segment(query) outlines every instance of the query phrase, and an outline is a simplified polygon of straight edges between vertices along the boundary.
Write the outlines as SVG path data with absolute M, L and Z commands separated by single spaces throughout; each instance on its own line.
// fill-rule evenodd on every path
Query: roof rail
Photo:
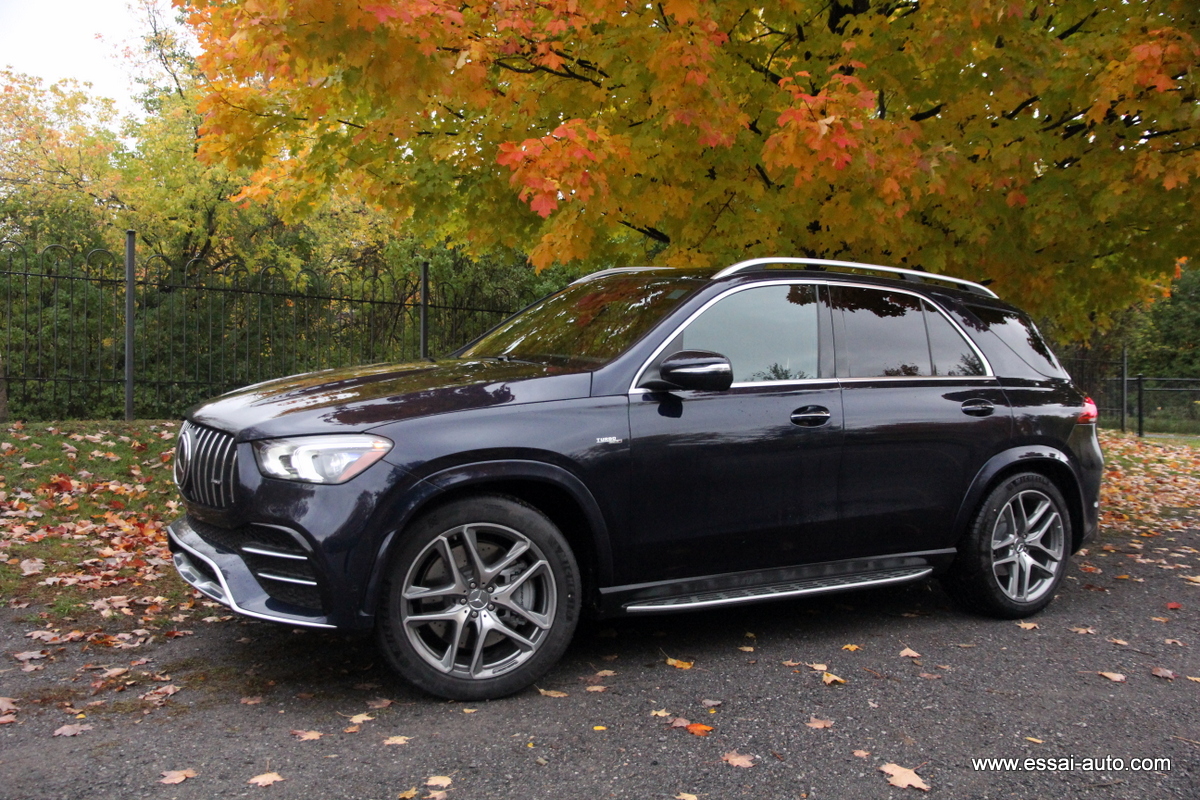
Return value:
M 605 276 L 624 273 L 633 273 L 659 269 L 661 267 L 641 266 L 639 267 L 621 267 L 604 269 L 583 276 L 570 283 L 569 285 L 574 285 L 587 282 Z
M 963 279 L 909 269 L 835 260 L 789 257 L 768 257 L 752 259 L 736 263 L 721 270 L 713 276 L 714 280 L 765 265 L 780 264 L 792 264 L 804 267 L 833 267 L 896 274 L 910 280 L 922 281 L 927 280 L 944 281 L 973 292 L 994 298 L 999 298 L 994 292 L 981 284 Z

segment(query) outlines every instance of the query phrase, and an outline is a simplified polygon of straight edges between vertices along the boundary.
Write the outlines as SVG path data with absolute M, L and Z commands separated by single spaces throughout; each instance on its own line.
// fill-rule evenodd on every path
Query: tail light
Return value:
M 1089 397 L 1084 398 L 1084 408 L 1077 421 L 1078 423 L 1083 424 L 1096 423 L 1098 419 L 1098 408 L 1095 402 Z

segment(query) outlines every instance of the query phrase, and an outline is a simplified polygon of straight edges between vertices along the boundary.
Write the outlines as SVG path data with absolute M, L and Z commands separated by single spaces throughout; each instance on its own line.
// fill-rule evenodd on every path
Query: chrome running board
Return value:
M 861 574 L 816 578 L 759 586 L 706 592 L 633 603 L 623 607 L 628 613 L 675 611 L 767 600 L 916 581 L 926 577 L 932 573 L 932 567 L 911 567 L 885 570 Z

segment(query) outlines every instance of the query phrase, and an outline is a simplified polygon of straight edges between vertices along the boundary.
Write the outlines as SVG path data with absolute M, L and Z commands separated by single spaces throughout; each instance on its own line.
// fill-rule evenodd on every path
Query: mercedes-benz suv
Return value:
M 332 370 L 263 382 L 190 409 L 176 448 L 175 474 L 187 512 L 168 529 L 177 570 L 190 585 L 242 614 L 293 625 L 375 632 L 382 651 L 398 673 L 432 693 L 461 700 L 497 697 L 528 687 L 562 656 L 580 616 L 661 613 L 940 578 L 952 596 L 972 610 L 1009 619 L 1034 614 L 1051 601 L 1070 555 L 1096 533 L 1102 459 L 1095 432 L 1096 406 L 1075 387 L 1027 316 L 978 283 L 918 271 L 815 259 L 773 257 L 713 270 L 630 268 L 597 272 L 534 304 L 447 358 Z

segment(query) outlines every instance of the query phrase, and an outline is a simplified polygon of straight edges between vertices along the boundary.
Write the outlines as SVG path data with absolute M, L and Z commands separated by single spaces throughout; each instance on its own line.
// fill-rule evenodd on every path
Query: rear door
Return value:
M 837 373 L 842 385 L 846 432 L 840 482 L 840 511 L 846 534 L 846 557 L 953 548 L 952 525 L 965 492 L 980 467 L 1010 439 L 1013 418 L 1005 395 L 982 355 L 942 311 L 918 295 L 897 289 L 837 284 L 831 288 L 837 347 Z

